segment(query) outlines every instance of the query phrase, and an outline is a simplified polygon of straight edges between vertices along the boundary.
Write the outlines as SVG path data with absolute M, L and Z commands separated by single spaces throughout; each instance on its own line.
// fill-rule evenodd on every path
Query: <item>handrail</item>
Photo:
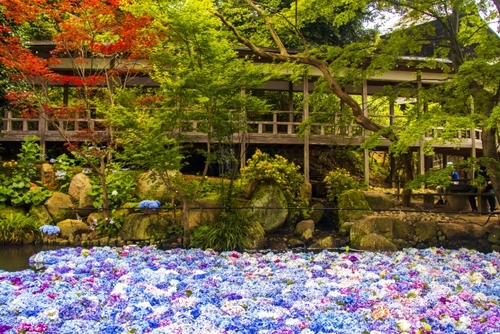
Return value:
M 254 135 L 282 134 L 287 135 L 296 136 L 301 122 L 289 120 L 278 120 L 278 114 L 287 115 L 298 114 L 293 111 L 271 111 L 259 114 L 265 114 L 272 115 L 273 120 L 262 120 L 248 119 L 246 123 L 248 127 L 248 132 Z M 39 135 L 43 133 L 48 134 L 58 132 L 48 122 L 44 122 L 42 118 L 32 118 L 12 117 L 12 112 L 7 112 L 7 115 L 1 120 L 3 121 L 2 132 L 5 137 L 11 134 L 19 136 Z M 355 124 L 317 123 L 310 124 L 310 136 L 335 136 L 358 137 L 362 136 L 367 132 L 359 125 Z M 105 119 L 93 118 L 78 118 L 59 119 L 58 123 L 70 132 L 88 129 L 94 130 L 99 124 L 105 122 Z M 444 127 L 434 127 L 424 134 L 424 139 L 428 140 L 434 138 L 439 138 L 439 133 Z M 456 139 L 471 140 L 471 130 L 461 129 L 457 129 L 457 134 Z M 197 131 L 199 120 L 192 120 L 190 129 L 186 129 L 185 132 L 193 134 L 203 134 L 203 132 Z M 475 139 L 481 141 L 483 132 L 479 129 L 474 129 Z M 373 115 L 376 117 L 385 117 L 389 119 L 400 115 Z M 336 120 L 341 116 L 337 114 L 330 114 L 331 117 Z M 39 125 L 44 125 L 46 129 L 41 129 Z M 101 131 L 107 131 L 104 127 Z

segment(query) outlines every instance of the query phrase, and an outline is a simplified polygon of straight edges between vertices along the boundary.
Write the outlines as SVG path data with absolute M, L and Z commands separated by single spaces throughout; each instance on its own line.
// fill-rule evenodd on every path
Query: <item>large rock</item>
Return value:
M 368 217 L 372 220 L 373 224 L 373 232 L 384 236 L 388 238 L 393 238 L 394 219 L 393 217 L 381 216 L 375 216 L 373 217 Z
M 53 221 L 58 222 L 67 219 L 76 218 L 76 215 L 74 211 L 76 208 L 72 201 L 70 196 L 66 194 L 58 192 L 54 192 L 50 198 L 46 200 L 45 205 L 47 209 L 53 220 Z
M 394 203 L 391 196 L 387 194 L 382 193 L 370 192 L 363 192 L 363 194 L 369 206 L 372 210 L 389 210 L 394 208 Z
M 487 238 L 487 230 L 485 227 L 474 224 L 468 224 L 446 223 L 441 223 L 437 225 L 447 240 L 461 240 L 476 241 L 483 238 Z
M 491 243 L 496 245 L 500 245 L 500 227 L 498 226 L 496 226 L 492 228 L 487 240 Z
M 244 190 L 242 196 L 246 199 L 251 199 L 258 186 L 259 182 L 257 180 L 253 179 L 249 180 L 248 180 L 244 187 Z
M 314 232 L 315 226 L 315 224 L 313 220 L 309 219 L 307 220 L 303 220 L 296 224 L 294 234 L 298 236 L 299 236 L 307 230 L 309 229 L 310 230 L 313 232 Z
M 378 234 L 372 233 L 363 237 L 360 241 L 359 245 L 354 245 L 352 246 L 360 250 L 377 252 L 382 251 L 397 251 L 398 249 L 396 245 L 395 245 L 389 240 L 383 236 Z
M 411 236 L 413 232 L 413 228 L 411 224 L 411 223 L 408 222 L 403 220 L 396 217 L 392 217 L 394 218 L 393 231 L 393 238 L 396 239 L 407 239 Z
M 366 250 L 391 250 L 395 247 L 401 249 L 412 247 L 422 248 L 433 247 L 441 247 L 455 249 L 463 247 L 471 248 L 484 252 L 500 249 L 500 228 L 497 220 L 490 220 L 483 216 L 454 215 L 450 217 L 443 214 L 417 212 L 409 213 L 384 212 L 366 216 L 353 222 L 350 232 L 350 247 Z
M 314 248 L 327 249 L 331 249 L 337 247 L 337 244 L 334 239 L 333 236 L 327 236 L 320 239 L 315 243 L 312 245 L 310 246 Z
M 78 203 L 78 208 L 84 210 L 78 210 L 78 213 L 83 216 L 88 216 L 91 211 L 87 209 L 93 208 L 94 198 L 87 193 L 91 190 L 91 183 L 89 178 L 86 174 L 82 173 L 77 173 L 72 179 L 69 186 L 68 193 L 74 201 Z
M 437 226 L 435 222 L 427 221 L 420 221 L 415 227 L 415 234 L 417 238 L 420 242 L 436 244 L 437 240 Z
M 310 220 L 303 220 L 301 221 L 295 226 L 294 235 L 299 236 L 303 241 L 307 241 L 312 240 L 314 233 L 315 228 L 315 224 L 314 221 L 309 219 Z
M 339 226 L 339 234 L 342 236 L 349 236 L 352 226 L 356 223 L 354 222 L 346 222 Z
M 71 197 L 73 201 L 77 202 L 80 200 L 82 192 L 86 193 L 87 192 L 92 189 L 91 188 L 91 183 L 89 178 L 86 174 L 82 173 L 78 173 L 73 177 L 71 181 L 68 189 L 68 193 Z
M 92 212 L 86 219 L 87 224 L 91 226 L 94 225 L 95 227 L 99 221 L 103 221 L 105 218 L 104 219 L 104 214 L 101 212 Z
M 34 205 L 32 206 L 31 206 L 29 211 L 28 214 L 33 217 L 34 217 L 43 224 L 52 225 L 54 222 L 46 207 L 43 205 Z
M 300 190 L 300 194 L 301 198 L 305 199 L 307 202 L 308 204 L 311 200 L 312 196 L 312 185 L 310 182 L 306 182 L 301 186 Z
M 60 235 L 61 238 L 69 239 L 73 239 L 77 235 L 86 234 L 91 232 L 89 226 L 85 223 L 81 221 L 73 219 L 65 219 L 65 220 L 58 222 L 57 225 L 61 230 Z
M 354 189 L 343 192 L 339 197 L 338 204 L 339 208 L 345 209 L 347 210 L 339 210 L 339 223 L 342 224 L 346 222 L 353 221 L 357 220 L 366 215 L 371 213 L 370 207 L 364 196 L 362 191 L 357 190 Z
M 259 222 L 265 231 L 268 232 L 275 231 L 284 224 L 289 212 L 286 198 L 281 188 L 275 185 L 261 185 L 255 192 L 247 206 L 249 209 L 248 213 L 250 221 L 255 221 Z
M 51 190 L 56 190 L 58 186 L 57 182 L 55 178 L 55 172 L 52 165 L 47 163 L 43 163 L 41 167 L 40 173 L 41 177 L 41 181 L 44 186 L 48 189 Z
M 145 240 L 156 239 L 154 240 L 166 239 L 170 236 L 176 224 L 173 219 L 172 215 L 169 213 L 162 213 L 153 215 L 149 215 L 140 213 L 135 213 L 127 216 L 118 233 L 119 237 L 124 240 L 129 240 L 133 241 L 138 240 Z
M 374 232 L 374 224 L 372 220 L 367 218 L 367 219 L 360 220 L 353 222 L 353 224 L 350 229 L 350 242 L 353 247 L 359 247 L 361 241 L 365 236 Z
M 316 203 L 314 204 L 313 204 L 311 208 L 312 208 L 310 216 L 310 219 L 314 221 L 315 224 L 318 224 L 320 222 L 324 215 L 326 210 L 324 210 L 325 206 L 321 203 Z
M 188 212 L 188 222 L 189 230 L 191 231 L 200 224 L 210 222 L 214 222 L 216 218 L 221 212 L 221 205 L 218 201 L 212 200 L 198 200 L 189 206 L 190 208 Z
M 350 231 L 351 242 L 355 245 L 359 245 L 365 236 L 372 233 L 380 235 L 390 240 L 406 240 L 413 237 L 414 231 L 410 221 L 401 220 L 399 215 L 372 215 L 370 216 L 366 216 L 361 220 L 355 221 L 352 225 Z M 435 228 L 429 227 L 429 230 L 434 230 L 434 237 L 436 233 Z M 421 236 L 427 240 L 427 236 Z
M 263 249 L 266 243 L 265 232 L 260 223 L 256 222 L 249 222 L 249 230 L 247 236 L 246 235 L 245 241 L 247 249 L 255 249 L 253 250 Z
M 173 190 L 169 189 L 161 179 L 156 173 L 152 171 L 144 172 L 139 178 L 135 190 L 135 195 L 141 200 L 158 200 L 163 203 L 170 202 L 174 194 Z M 168 179 L 172 180 L 182 175 L 178 171 L 168 171 Z

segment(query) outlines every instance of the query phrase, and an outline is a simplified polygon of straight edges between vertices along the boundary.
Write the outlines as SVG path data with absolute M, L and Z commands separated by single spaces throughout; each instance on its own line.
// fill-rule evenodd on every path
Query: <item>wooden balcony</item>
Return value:
M 233 139 L 236 144 L 241 142 L 244 137 L 247 144 L 279 144 L 304 145 L 305 139 L 298 135 L 301 122 L 297 121 L 285 121 L 281 119 L 292 119 L 293 112 L 283 111 L 268 114 L 267 120 L 272 114 L 272 121 L 252 120 L 246 121 L 248 131 L 235 133 Z M 21 142 L 25 137 L 36 135 L 44 142 L 60 142 L 64 141 L 59 132 L 42 118 L 33 119 L 17 118 L 8 113 L 3 119 L 3 123 L 0 140 L 6 142 Z M 355 124 L 345 125 L 322 123 L 312 123 L 310 127 L 309 145 L 345 145 L 360 146 L 365 140 L 368 131 Z M 455 151 L 459 150 L 482 149 L 481 130 L 457 130 L 456 141 L 433 146 L 437 150 L 442 149 Z M 107 134 L 103 119 L 81 119 L 69 119 L 59 120 L 59 126 L 64 129 L 70 137 L 79 131 L 86 130 L 91 130 Z M 202 132 L 197 130 L 201 122 L 193 120 L 185 129 L 179 129 L 195 142 L 203 143 L 207 142 L 207 136 Z M 442 128 L 438 127 L 431 129 L 422 136 L 422 140 L 428 140 L 439 137 Z M 387 149 L 390 144 L 389 140 L 381 139 L 378 149 L 383 150 Z M 417 142 L 413 147 L 418 148 L 421 144 Z M 387 124 L 390 116 L 377 116 L 387 118 Z

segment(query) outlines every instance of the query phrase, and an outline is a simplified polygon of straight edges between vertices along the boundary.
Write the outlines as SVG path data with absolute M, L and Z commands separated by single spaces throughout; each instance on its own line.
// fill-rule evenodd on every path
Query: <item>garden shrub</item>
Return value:
M 0 216 L 0 243 L 3 244 L 18 243 L 22 243 L 23 239 L 27 236 L 32 236 L 36 239 L 41 238 L 41 233 L 38 228 L 43 225 L 37 218 L 31 217 L 27 215 L 19 214 L 13 214 L 15 215 Z
M 337 202 L 340 195 L 344 192 L 353 189 L 362 189 L 367 188 L 365 184 L 357 180 L 346 170 L 342 168 L 337 168 L 326 175 L 324 181 L 328 188 L 327 193 L 327 199 L 332 202 Z
M 106 236 L 112 238 L 117 237 L 121 227 L 125 220 L 125 216 L 119 214 L 115 214 L 115 210 L 113 210 L 111 214 L 111 219 L 106 222 L 104 216 L 102 220 L 97 220 L 95 217 L 90 223 L 91 230 L 94 231 L 95 236 L 100 236 L 98 237 Z
M 19 160 L 15 163 L 9 163 L 9 175 L 5 173 L 0 173 L 0 209 L 7 205 L 20 206 L 35 204 L 40 204 L 46 199 L 51 196 L 52 192 L 41 187 L 34 188 L 31 192 L 32 182 L 36 181 L 38 177 L 38 173 L 35 164 L 40 161 L 40 154 L 41 150 L 40 146 L 37 142 L 37 137 L 34 136 L 25 138 L 22 144 L 20 152 L 17 156 Z
M 247 247 L 246 241 L 250 228 L 250 224 L 246 212 L 243 210 L 238 210 L 234 211 L 223 211 L 216 221 L 203 223 L 195 228 L 191 237 L 191 246 L 194 247 L 204 249 L 212 249 L 217 251 L 240 250 Z
M 122 170 L 118 164 L 110 164 L 107 169 L 106 184 L 108 191 L 108 203 L 111 209 L 119 209 L 127 202 L 133 201 L 136 199 L 134 193 L 137 182 L 136 177 L 132 172 L 126 170 Z M 103 190 L 99 179 L 92 177 L 90 177 L 92 189 L 87 193 L 94 198 L 94 207 L 99 208 L 103 206 Z
M 220 178 L 208 177 L 199 177 L 187 176 L 185 180 L 191 182 L 191 187 L 195 189 L 196 197 L 206 199 L 220 199 L 220 197 L 230 193 L 233 198 L 241 197 L 242 191 L 241 183 L 230 179 L 219 177 Z
M 304 183 L 304 177 L 299 171 L 300 167 L 289 161 L 283 157 L 278 155 L 271 157 L 266 153 L 264 153 L 257 149 L 254 155 L 247 162 L 247 166 L 241 169 L 241 178 L 247 181 L 255 180 L 261 183 L 272 184 L 278 185 L 284 192 L 289 205 L 300 207 L 309 205 L 307 199 L 301 196 L 301 188 Z

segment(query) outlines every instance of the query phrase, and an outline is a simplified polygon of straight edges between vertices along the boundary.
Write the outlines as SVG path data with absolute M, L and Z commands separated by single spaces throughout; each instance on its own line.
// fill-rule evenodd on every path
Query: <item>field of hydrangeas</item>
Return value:
M 190 249 L 159 250 L 153 247 L 128 246 L 121 248 L 66 248 L 37 253 L 29 260 L 44 269 L 0 273 L 0 333 L 265 333 L 274 334 L 303 333 L 500 333 L 500 257 L 498 253 L 483 254 L 472 250 L 410 249 L 393 253 L 338 253 L 325 251 L 318 253 L 275 253 L 215 252 L 210 250 Z

